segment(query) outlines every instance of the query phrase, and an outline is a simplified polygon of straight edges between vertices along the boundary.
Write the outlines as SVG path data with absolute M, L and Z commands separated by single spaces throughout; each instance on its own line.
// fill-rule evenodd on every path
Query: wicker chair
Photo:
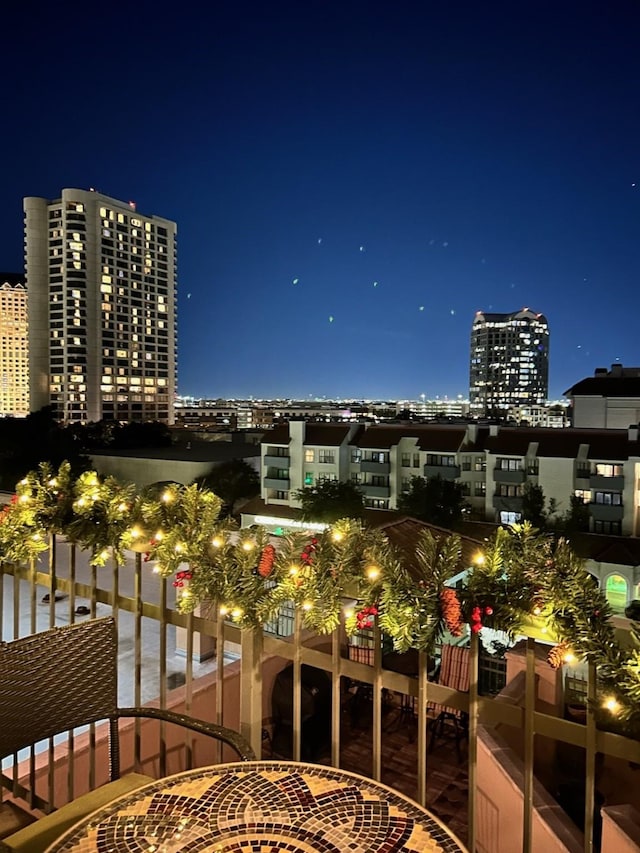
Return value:
M 110 782 L 54 811 L 0 842 L 0 850 L 23 853 L 40 853 L 69 827 L 87 814 L 118 796 L 152 781 L 150 777 L 135 772 L 120 778 L 119 719 L 131 717 L 150 718 L 176 724 L 199 734 L 212 737 L 233 748 L 241 760 L 254 760 L 255 755 L 249 743 L 238 733 L 227 728 L 170 711 L 143 707 L 119 708 L 117 702 L 117 638 L 115 621 L 108 617 L 46 631 L 7 643 L 0 643 L 0 758 L 14 755 L 24 748 L 63 732 L 98 721 L 108 721 Z

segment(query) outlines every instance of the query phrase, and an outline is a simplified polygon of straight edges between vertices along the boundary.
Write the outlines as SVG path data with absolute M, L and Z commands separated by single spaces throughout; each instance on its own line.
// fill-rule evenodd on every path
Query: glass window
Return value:
M 335 455 L 334 451 L 324 450 L 320 449 L 319 452 L 319 457 L 318 459 L 319 463 L 328 464 L 333 464 L 335 461 Z
M 305 462 L 309 463 L 309 462 L 313 463 L 315 460 L 315 451 L 312 449 L 305 449 Z

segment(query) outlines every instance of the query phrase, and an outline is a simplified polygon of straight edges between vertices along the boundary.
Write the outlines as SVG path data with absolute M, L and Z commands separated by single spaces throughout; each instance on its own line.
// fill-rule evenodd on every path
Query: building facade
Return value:
M 29 414 L 29 365 L 28 342 L 27 293 L 23 275 L 0 272 L 0 416 L 23 417 Z
M 122 202 L 91 190 L 63 189 L 61 198 L 51 201 L 36 197 L 24 198 L 26 279 L 29 292 L 29 348 L 31 409 L 53 404 L 57 417 L 65 422 L 157 420 L 173 424 L 173 402 L 176 386 L 176 224 L 169 220 L 139 213 L 133 202 Z
M 614 429 L 625 429 L 630 425 L 640 423 L 640 367 L 625 367 L 621 364 L 612 364 L 610 370 L 603 368 L 597 368 L 593 377 L 588 377 L 578 382 L 564 393 L 571 400 L 573 426 L 581 428 Z
M 510 523 L 521 520 L 526 483 L 541 486 L 547 500 L 553 499 L 561 516 L 570 509 L 572 495 L 577 497 L 588 507 L 587 532 L 611 535 L 639 536 L 640 532 L 640 444 L 637 427 L 621 430 L 593 430 L 463 425 L 395 425 L 321 424 L 292 421 L 274 428 L 263 437 L 261 455 L 261 496 L 266 504 L 300 508 L 295 491 L 328 480 L 352 481 L 361 488 L 367 508 L 396 510 L 401 495 L 410 489 L 412 477 L 438 477 L 458 481 L 474 518 L 493 522 Z
M 477 312 L 472 325 L 470 357 L 470 404 L 472 416 L 503 417 L 509 408 L 544 403 L 548 395 L 549 330 L 546 317 L 523 307 L 521 311 L 505 314 Z

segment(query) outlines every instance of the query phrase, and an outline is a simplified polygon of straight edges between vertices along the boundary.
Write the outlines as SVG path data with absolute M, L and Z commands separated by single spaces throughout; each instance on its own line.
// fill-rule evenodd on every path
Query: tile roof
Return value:
M 272 429 L 265 432 L 261 440 L 261 445 L 288 445 L 290 442 L 289 423 L 283 423 L 277 425 Z
M 340 446 L 348 436 L 350 429 L 350 425 L 334 424 L 319 424 L 307 422 L 305 434 L 305 445 L 312 446 Z
M 564 392 L 564 396 L 583 396 L 616 397 L 640 397 L 640 376 L 599 376 L 585 378 L 574 385 Z
M 356 437 L 351 440 L 352 444 L 364 449 L 388 449 L 398 444 L 402 438 L 415 438 L 419 449 L 427 451 L 441 451 L 456 452 L 462 443 L 466 433 L 466 425 L 390 425 L 386 426 L 371 426 Z
M 571 535 L 569 540 L 573 549 L 579 557 L 596 561 L 633 567 L 640 566 L 640 538 L 634 537 L 612 536 L 584 533 Z
M 406 566 L 410 573 L 415 560 L 416 543 L 419 535 L 425 531 L 430 531 L 438 540 L 452 536 L 452 531 L 408 517 L 402 517 L 394 520 L 385 522 L 376 526 L 386 535 L 391 543 L 400 550 L 404 558 Z M 461 572 L 472 565 L 474 558 L 483 547 L 480 541 L 465 535 L 456 534 L 460 536 L 461 552 L 458 568 Z
M 627 430 L 565 429 L 543 428 L 501 427 L 497 436 L 488 436 L 485 442 L 486 451 L 495 454 L 525 456 L 531 443 L 538 443 L 537 456 L 556 458 L 577 458 L 581 445 L 588 445 L 587 459 L 625 460 L 632 456 L 640 455 L 640 441 L 629 441 Z

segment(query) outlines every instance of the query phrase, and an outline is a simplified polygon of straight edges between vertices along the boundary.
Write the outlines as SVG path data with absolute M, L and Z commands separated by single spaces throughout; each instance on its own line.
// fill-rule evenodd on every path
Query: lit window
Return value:
M 309 463 L 309 462 L 313 463 L 315 460 L 315 453 L 313 449 L 305 449 L 305 462 Z

